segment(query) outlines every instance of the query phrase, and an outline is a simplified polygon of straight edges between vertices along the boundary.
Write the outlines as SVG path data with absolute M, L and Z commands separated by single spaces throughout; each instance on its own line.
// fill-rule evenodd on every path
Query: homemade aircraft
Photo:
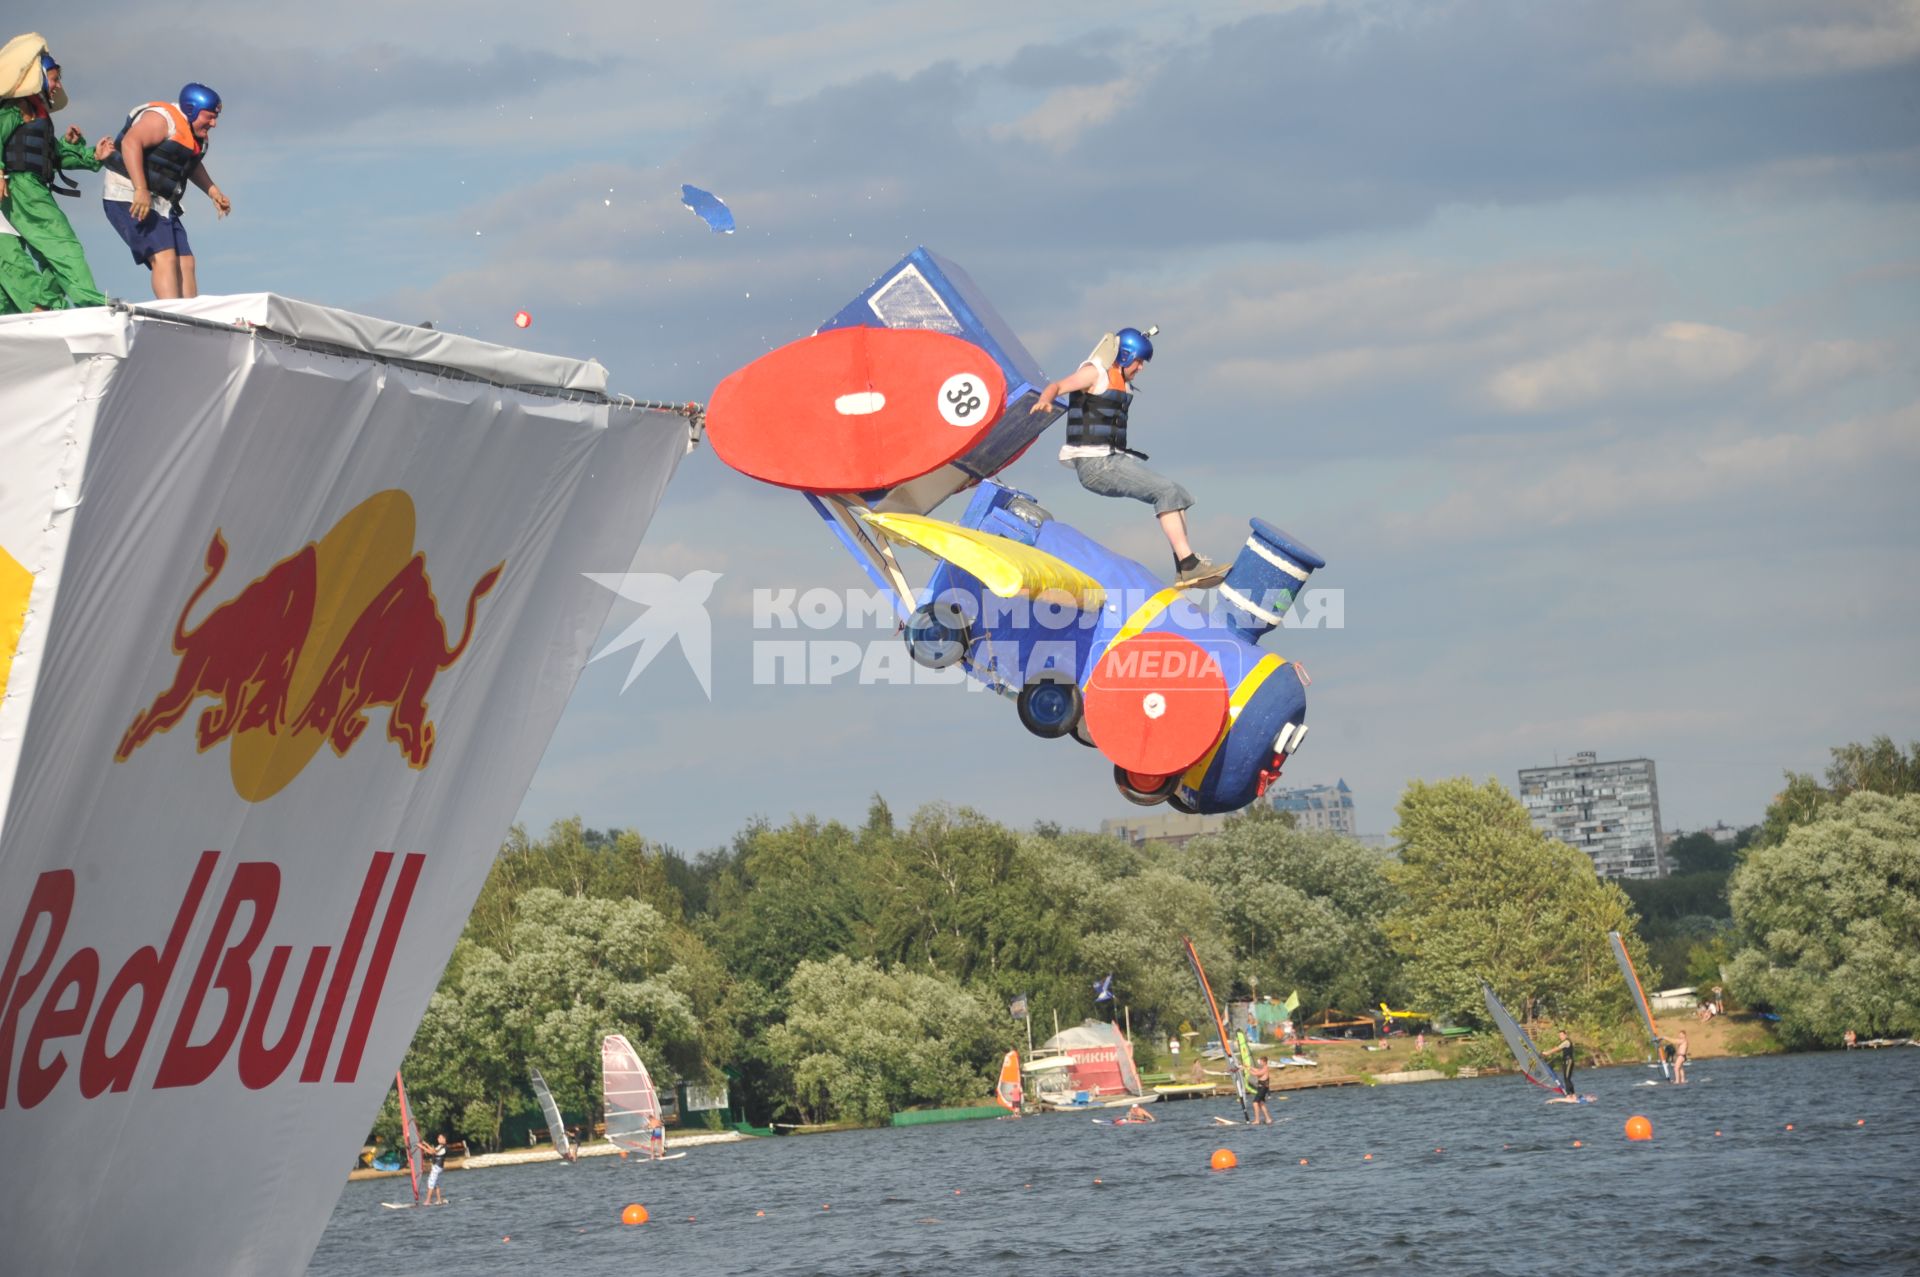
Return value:
M 753 479 L 798 490 L 897 611 L 911 659 L 930 668 L 954 667 L 1015 701 L 1020 722 L 1037 737 L 1073 737 L 1105 755 L 1121 793 L 1135 803 L 1203 813 L 1238 810 L 1263 793 L 1305 739 L 1305 671 L 1256 645 L 1277 626 L 1322 557 L 1259 518 L 1210 604 L 1053 517 L 1031 497 L 992 478 L 1028 449 L 1061 410 L 1031 412 L 1047 377 L 962 271 L 925 248 L 916 248 L 810 336 L 778 349 L 726 377 L 705 410 L 708 436 L 722 461 Z M 918 547 L 939 561 L 924 586 L 911 587 L 895 552 L 900 545 Z M 971 486 L 974 493 L 957 523 L 929 517 L 939 503 Z

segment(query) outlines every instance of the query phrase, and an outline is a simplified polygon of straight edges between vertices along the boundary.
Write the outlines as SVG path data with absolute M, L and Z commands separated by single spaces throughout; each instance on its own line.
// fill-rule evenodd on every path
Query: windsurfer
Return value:
M 1576 1049 L 1567 1031 L 1563 1028 L 1558 1031 L 1559 1042 L 1556 1049 L 1560 1062 L 1561 1083 L 1568 1097 L 1576 1096 L 1577 1092 L 1571 1081 L 1571 1075 L 1574 1068 Z
M 654 1160 L 663 1159 L 666 1153 L 666 1134 L 663 1121 L 659 1113 L 655 1112 L 649 1116 L 647 1131 L 647 1155 Z
M 1261 1055 L 1248 1078 L 1253 1089 L 1251 1124 L 1272 1124 L 1272 1118 L 1267 1103 L 1271 1080 L 1268 1057 Z
M 1687 1033 L 1683 1029 L 1677 1035 L 1673 1045 L 1674 1053 L 1672 1061 L 1674 1085 L 1680 1085 L 1686 1083 L 1686 1068 L 1689 1046 Z
M 418 1141 L 418 1148 L 430 1161 L 426 1200 L 425 1205 L 445 1204 L 446 1199 L 439 1185 L 448 1151 L 447 1138 L 444 1133 L 437 1133 L 434 1145 L 430 1146 L 423 1141 Z
M 1131 1123 L 1151 1123 L 1157 1121 L 1154 1115 L 1140 1105 L 1136 1104 L 1129 1108 L 1124 1120 Z
M 1045 386 L 1030 412 L 1048 413 L 1059 395 L 1068 394 L 1067 436 L 1058 458 L 1073 468 L 1083 487 L 1099 495 L 1137 500 L 1152 504 L 1175 561 L 1177 584 L 1201 579 L 1216 569 L 1210 560 L 1194 552 L 1188 540 L 1186 514 L 1194 500 L 1184 487 L 1147 469 L 1145 455 L 1127 447 L 1127 429 L 1134 380 L 1154 355 L 1149 333 L 1125 327 L 1101 342 L 1070 376 Z

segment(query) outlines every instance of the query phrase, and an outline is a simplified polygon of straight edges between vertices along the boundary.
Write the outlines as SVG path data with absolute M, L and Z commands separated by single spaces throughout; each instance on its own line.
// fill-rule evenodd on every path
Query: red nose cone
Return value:
M 714 391 L 705 414 L 708 437 L 721 461 L 750 477 L 781 486 L 823 493 L 886 489 L 934 470 L 968 452 L 988 433 L 1003 411 L 1006 386 L 998 366 L 984 350 L 960 338 L 928 330 L 855 327 L 826 331 L 779 348 L 728 376 Z
M 1228 721 L 1229 692 L 1223 672 L 1208 651 L 1182 636 L 1158 632 L 1138 635 L 1110 648 L 1101 658 L 1084 690 L 1084 718 L 1096 745 L 1106 757 L 1127 770 L 1146 775 L 1170 775 L 1190 767 L 1215 745 Z

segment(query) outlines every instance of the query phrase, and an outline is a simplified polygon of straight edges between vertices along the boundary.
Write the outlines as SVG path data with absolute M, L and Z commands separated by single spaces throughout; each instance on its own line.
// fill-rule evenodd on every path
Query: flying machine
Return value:
M 735 371 L 716 387 L 705 412 L 708 439 L 723 462 L 751 478 L 797 491 L 894 608 L 911 659 L 931 669 L 954 668 L 1014 701 L 1020 724 L 1039 738 L 1073 738 L 1103 754 L 1123 797 L 1200 814 L 1238 810 L 1262 794 L 1305 740 L 1307 674 L 1296 663 L 1260 649 L 1323 558 L 1284 531 L 1258 518 L 1213 595 L 1163 583 L 1157 574 L 1053 516 L 1035 498 L 994 478 L 1028 449 L 1062 410 L 1032 411 L 1048 378 L 961 269 L 923 247 L 914 249 L 814 332 Z M 936 564 L 922 586 L 910 584 L 898 551 L 909 546 L 931 555 Z M 933 508 L 969 488 L 972 494 L 957 521 L 932 518 Z

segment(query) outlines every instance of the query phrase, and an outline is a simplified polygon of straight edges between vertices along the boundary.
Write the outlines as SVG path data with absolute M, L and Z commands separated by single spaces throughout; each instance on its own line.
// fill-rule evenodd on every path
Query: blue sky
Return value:
M 1284 632 L 1269 644 L 1312 670 L 1311 741 L 1288 769 L 1289 782 L 1349 781 L 1366 831 L 1384 832 L 1410 778 L 1499 777 L 1580 749 L 1656 759 L 1667 825 L 1755 821 L 1786 768 L 1819 770 L 1828 746 L 1877 734 L 1920 737 L 1914 489 L 1920 478 L 1920 5 L 1910 0 L 1101 4 L 375 5 L 346 1 L 295 11 L 235 4 L 61 6 L 15 18 L 45 33 L 66 67 L 70 121 L 95 134 L 131 105 L 200 78 L 228 99 L 209 164 L 236 210 L 220 224 L 197 195 L 188 210 L 205 291 L 270 291 L 605 362 L 619 390 L 645 399 L 704 399 L 730 370 L 811 330 L 916 243 L 961 263 L 1055 377 L 1121 324 L 1163 326 L 1136 416 L 1143 448 L 1194 492 L 1197 544 L 1225 558 L 1255 515 L 1285 526 L 1329 559 L 1315 583 L 1347 592 L 1344 630 Z M 1127 815 L 1096 754 L 1022 732 L 1007 701 L 949 686 L 755 686 L 753 591 L 864 584 L 800 500 L 730 473 L 704 448 L 682 466 L 635 568 L 715 572 L 712 701 L 677 654 L 654 661 L 624 693 L 621 657 L 589 666 L 521 814 L 533 827 L 572 813 L 695 851 L 724 843 L 754 815 L 859 817 L 876 791 L 901 811 L 936 798 L 969 803 L 1015 825 Z M 1092 497 L 1051 459 L 1052 435 L 1004 476 L 1067 520 L 1158 567 L 1164 548 L 1144 508 Z M 89 190 L 74 217 L 109 294 L 145 293 Z M 713 188 L 733 205 L 740 232 L 713 237 L 677 203 L 682 181 Z M 891 642 L 870 626 L 805 636 Z M 620 604 L 607 639 L 638 613 Z

